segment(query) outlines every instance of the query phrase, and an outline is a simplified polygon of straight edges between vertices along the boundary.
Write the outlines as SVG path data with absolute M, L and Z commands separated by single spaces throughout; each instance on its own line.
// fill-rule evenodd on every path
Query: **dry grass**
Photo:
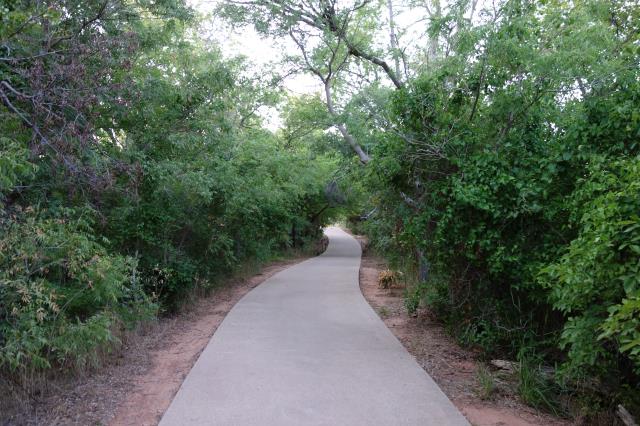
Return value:
M 384 289 L 402 288 L 403 286 L 401 282 L 402 274 L 401 272 L 395 271 L 388 269 L 386 269 L 379 272 L 378 277 L 378 287 Z

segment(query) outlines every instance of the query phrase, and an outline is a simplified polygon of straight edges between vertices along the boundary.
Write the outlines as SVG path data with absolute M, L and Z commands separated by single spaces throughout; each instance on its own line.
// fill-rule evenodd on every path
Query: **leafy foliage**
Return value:
M 458 14 L 432 21 L 432 32 L 441 34 L 448 44 L 449 54 L 408 82 L 407 87 L 392 94 L 387 109 L 377 109 L 387 121 L 384 131 L 372 131 L 376 142 L 366 179 L 376 213 L 363 225 L 379 249 L 398 260 L 412 258 L 414 271 L 421 264 L 427 278 L 408 291 L 407 308 L 415 310 L 425 301 L 466 343 L 481 347 L 488 355 L 515 356 L 524 349 L 533 353 L 539 362 L 560 364 L 560 379 L 577 389 L 596 379 L 605 399 L 612 393 L 637 394 L 640 363 L 638 293 L 638 140 L 640 129 L 637 5 L 590 1 L 571 6 L 562 2 L 505 1 L 498 9 L 487 11 L 480 23 L 458 22 Z
M 90 367 L 100 362 L 100 355 L 116 346 L 122 329 L 180 306 L 193 288 L 210 288 L 220 278 L 248 260 L 264 260 L 280 252 L 319 238 L 321 227 L 332 214 L 325 192 L 337 161 L 300 138 L 283 143 L 283 139 L 262 128 L 261 118 L 255 113 L 259 106 L 275 104 L 280 95 L 267 76 L 262 80 L 246 72 L 246 64 L 242 58 L 224 58 L 217 48 L 191 36 L 194 28 L 193 14 L 181 1 L 148 2 L 0 2 L 0 33 L 2 56 L 0 60 L 0 310 L 0 372 L 22 382 L 53 369 Z
M 561 338 L 561 346 L 569 349 L 569 367 L 577 368 L 573 375 L 586 375 L 594 368 L 603 374 L 618 367 L 616 359 L 608 349 L 613 345 L 621 355 L 627 356 L 637 370 L 640 366 L 640 317 L 638 309 L 639 285 L 638 256 L 640 252 L 640 234 L 638 220 L 638 198 L 640 187 L 640 161 L 636 158 L 595 164 L 589 166 L 589 176 L 582 181 L 574 196 L 576 218 L 574 226 L 580 230 L 578 235 L 568 246 L 567 250 L 559 260 L 544 270 L 542 281 L 550 287 L 552 300 L 555 307 L 567 315 L 568 319 Z
M 24 370 L 50 368 L 52 363 L 82 367 L 96 356 L 94 349 L 116 340 L 112 331 L 113 323 L 131 317 L 136 319 L 154 315 L 156 307 L 143 292 L 139 282 L 135 277 L 136 263 L 133 259 L 109 253 L 92 232 L 89 212 L 83 212 L 79 215 L 73 210 L 38 212 L 28 207 L 22 215 L 3 218 L 0 239 L 0 294 L 2 302 L 0 310 L 2 344 L 0 362 L 12 369 Z M 127 310 L 127 315 L 120 315 L 122 310 Z

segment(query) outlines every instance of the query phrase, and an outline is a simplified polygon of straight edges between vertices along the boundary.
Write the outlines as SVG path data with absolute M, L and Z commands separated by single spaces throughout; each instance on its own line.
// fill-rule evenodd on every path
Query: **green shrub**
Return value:
M 603 375 L 612 370 L 619 371 L 627 359 L 640 374 L 640 264 L 638 260 L 640 252 L 640 159 L 636 157 L 612 162 L 594 162 L 589 169 L 589 175 L 583 181 L 574 196 L 575 212 L 572 226 L 579 230 L 578 235 L 569 245 L 559 261 L 544 269 L 541 281 L 550 291 L 550 297 L 555 307 L 568 317 L 561 336 L 561 347 L 567 350 L 568 358 L 565 368 L 573 377 L 582 377 L 594 374 Z
M 423 295 L 427 287 L 427 283 L 422 282 L 412 286 L 408 286 L 405 290 L 404 304 L 407 311 L 411 315 L 415 314 L 420 306 L 423 299 Z
M 517 372 L 518 376 L 518 392 L 523 401 L 529 405 L 558 415 L 567 413 L 562 413 L 559 401 L 560 387 L 545 372 L 542 367 L 542 360 L 538 355 L 530 353 L 527 349 L 523 349 L 519 355 L 519 364 Z
M 487 400 L 491 399 L 494 395 L 497 389 L 496 382 L 491 372 L 485 365 L 482 364 L 477 367 L 476 373 L 476 380 L 478 384 L 477 394 L 480 399 Z
M 500 19 L 461 29 L 450 45 L 453 53 L 409 80 L 404 88 L 391 95 L 388 107 L 392 132 L 380 132 L 364 179 L 370 190 L 370 205 L 365 210 L 376 212 L 364 225 L 375 247 L 391 259 L 407 259 L 417 268 L 418 253 L 423 253 L 431 266 L 429 281 L 406 292 L 407 308 L 412 312 L 424 301 L 464 343 L 482 349 L 485 355 L 514 359 L 526 348 L 528 361 L 523 361 L 522 393 L 531 404 L 555 409 L 545 389 L 552 385 L 540 382 L 535 374 L 540 364 L 558 365 L 565 385 L 582 392 L 587 378 L 602 388 L 600 406 L 607 406 L 640 389 L 640 263 L 640 204 L 638 160 L 640 129 L 640 86 L 637 47 L 637 23 L 612 24 L 611 16 L 638 17 L 638 6 L 594 0 L 570 7 L 563 3 L 507 1 L 499 5 Z M 448 25 L 434 23 L 432 30 L 447 38 Z
M 93 2 L 37 2 L 0 0 L 0 36 L 7 59 L 0 62 L 0 325 L 0 374 L 28 375 L 90 366 L 117 343 L 122 327 L 133 327 L 144 319 L 182 307 L 196 289 L 206 289 L 247 262 L 259 262 L 316 239 L 341 197 L 327 197 L 325 189 L 334 175 L 339 158 L 305 138 L 291 141 L 265 129 L 258 111 L 267 106 L 275 106 L 281 96 L 268 76 L 252 76 L 244 58 L 226 59 L 214 44 L 194 38 L 194 15 L 184 1 L 136 2 L 113 0 L 107 8 Z M 321 131 L 317 137 L 331 139 Z
M 110 254 L 92 233 L 90 216 L 91 212 L 64 210 L 53 216 L 28 209 L 1 218 L 0 245 L 0 367 L 16 372 L 44 370 L 56 365 L 83 368 L 88 364 L 97 362 L 97 353 L 116 343 L 115 329 L 123 324 L 137 321 L 155 315 L 155 307 L 144 294 L 140 285 L 132 276 L 137 264 L 132 259 Z

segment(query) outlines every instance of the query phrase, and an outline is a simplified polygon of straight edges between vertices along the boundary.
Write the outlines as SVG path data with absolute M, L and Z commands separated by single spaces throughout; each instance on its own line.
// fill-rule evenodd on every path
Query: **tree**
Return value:
M 354 58 L 382 69 L 396 88 L 402 88 L 403 84 L 398 74 L 399 66 L 394 71 L 382 57 L 370 48 L 372 33 L 369 29 L 377 16 L 378 9 L 369 0 L 343 5 L 333 1 L 305 2 L 275 2 L 274 1 L 227 1 L 221 10 L 224 16 L 237 22 L 249 23 L 262 33 L 274 36 L 289 36 L 300 50 L 301 56 L 300 60 L 293 59 L 303 70 L 316 76 L 322 83 L 327 109 L 334 120 L 335 126 L 363 164 L 369 163 L 370 157 L 362 148 L 341 120 L 334 101 L 334 88 L 350 66 L 350 59 Z M 397 45 L 392 50 L 397 58 Z
M 18 119 L 30 133 L 28 147 L 32 161 L 43 163 L 42 158 L 48 158 L 52 167 L 48 172 L 56 174 L 58 164 L 81 183 L 96 188 L 103 187 L 114 179 L 109 173 L 83 164 L 82 158 L 97 154 L 101 149 L 92 120 L 101 109 L 100 105 L 118 96 L 117 91 L 126 90 L 125 72 L 131 67 L 130 55 L 140 40 L 132 37 L 132 31 L 142 26 L 140 19 L 143 14 L 161 14 L 168 23 L 174 20 L 190 18 L 187 8 L 171 2 L 159 2 L 152 6 L 113 0 L 94 2 L 68 0 L 39 2 L 3 2 L 2 25 L 0 32 L 3 56 L 0 60 L 0 100 L 4 106 L 3 116 Z
M 196 37 L 190 12 L 181 1 L 111 2 L 0 2 L 0 101 L 0 394 L 8 395 L 3 386 L 8 383 L 27 393 L 38 388 L 52 370 L 77 372 L 100 363 L 98 354 L 113 349 L 124 329 L 181 306 L 195 288 L 206 289 L 247 261 L 258 261 L 317 240 L 325 222 L 333 213 L 325 190 L 336 168 L 335 155 L 313 151 L 300 139 L 287 141 L 263 128 L 257 108 L 275 103 L 279 94 L 270 81 L 255 79 L 242 58 L 224 58 L 218 48 Z

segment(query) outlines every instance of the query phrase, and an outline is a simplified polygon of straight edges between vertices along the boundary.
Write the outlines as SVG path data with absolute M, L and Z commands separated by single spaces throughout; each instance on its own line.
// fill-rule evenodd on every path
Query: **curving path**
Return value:
M 386 425 L 468 425 L 465 419 L 386 327 L 362 296 L 359 286 L 360 245 L 354 238 L 338 228 L 329 228 L 325 231 L 330 240 L 328 249 L 320 256 L 296 265 L 272 277 L 246 295 L 229 313 L 191 370 L 161 421 L 161 426 L 180 425 L 296 426 L 311 425 Z

